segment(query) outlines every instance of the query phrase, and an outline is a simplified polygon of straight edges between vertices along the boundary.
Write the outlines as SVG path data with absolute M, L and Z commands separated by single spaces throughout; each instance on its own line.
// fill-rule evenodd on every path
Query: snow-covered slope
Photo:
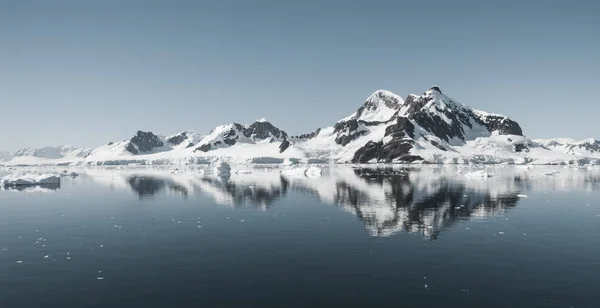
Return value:
M 68 145 L 64 146 L 35 148 L 27 148 L 19 150 L 13 153 L 6 153 L 2 158 L 3 163 L 7 164 L 16 165 L 20 164 L 25 165 L 31 165 L 38 164 L 41 162 L 47 162 L 53 164 L 57 164 L 74 162 L 82 160 L 86 156 L 92 151 L 92 149 L 78 148 Z
M 13 153 L 9 151 L 0 151 L 0 162 L 8 161 L 9 160 L 13 158 L 14 153 Z
M 232 123 L 216 127 L 205 136 L 191 131 L 168 136 L 155 135 L 151 132 L 138 131 L 132 138 L 118 142 L 112 142 L 97 148 L 92 151 L 72 148 L 68 150 L 24 150 L 10 156 L 9 164 L 72 163 L 93 165 L 114 164 L 192 164 L 209 163 L 219 159 L 239 163 L 327 162 L 336 163 L 415 163 L 482 164 L 600 164 L 600 141 L 592 139 L 580 141 L 562 139 L 530 140 L 524 134 L 519 124 L 506 116 L 484 112 L 473 108 L 447 96 L 437 85 L 419 95 L 410 94 L 406 99 L 388 91 L 379 90 L 370 95 L 356 111 L 332 125 L 301 136 L 290 136 L 283 130 L 262 119 L 248 125 Z M 27 160 L 15 160 L 21 156 L 31 158 Z
M 207 152 L 216 149 L 230 147 L 242 143 L 248 144 L 280 142 L 287 140 L 288 134 L 274 126 L 263 118 L 250 125 L 246 126 L 236 123 L 219 126 L 214 129 L 204 138 L 198 143 L 198 145 L 194 151 L 198 151 Z
M 554 139 L 537 139 L 532 142 L 535 146 L 546 148 L 550 150 L 554 151 L 558 153 L 571 155 L 578 156 L 585 156 L 589 157 L 598 156 L 600 153 L 600 140 L 590 139 L 579 141 L 571 139 L 561 138 L 556 138 Z
M 191 131 L 185 131 L 174 135 L 166 136 L 160 136 L 156 135 L 151 132 L 137 131 L 135 135 L 128 140 L 117 142 L 111 142 L 94 150 L 85 157 L 85 161 L 97 161 L 116 160 L 123 158 L 141 156 L 145 156 L 158 153 L 171 152 L 177 153 L 185 151 L 193 147 L 205 137 L 201 134 Z

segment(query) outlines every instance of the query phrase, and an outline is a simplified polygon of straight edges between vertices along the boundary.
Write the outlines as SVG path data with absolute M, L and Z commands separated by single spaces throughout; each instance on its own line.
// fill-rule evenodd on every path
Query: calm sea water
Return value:
M 76 179 L 63 179 L 61 186 L 0 191 L 0 307 L 411 307 L 600 307 L 600 171 L 563 168 L 554 176 L 543 175 L 543 169 L 493 168 L 487 171 L 495 176 L 487 179 L 470 178 L 458 168 L 378 169 L 342 168 L 325 169 L 321 177 L 310 178 L 297 174 L 284 175 L 275 169 L 256 169 L 223 179 L 192 169 L 173 172 L 166 169 L 86 169 Z

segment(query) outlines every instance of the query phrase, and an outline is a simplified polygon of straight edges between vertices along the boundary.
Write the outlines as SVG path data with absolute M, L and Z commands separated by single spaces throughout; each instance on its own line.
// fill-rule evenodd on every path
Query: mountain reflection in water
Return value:
M 129 175 L 126 182 L 139 197 L 150 196 L 166 192 L 174 192 L 184 197 L 190 194 L 202 194 L 210 196 L 218 204 L 234 207 L 254 207 L 265 211 L 278 199 L 286 198 L 290 192 L 303 192 L 318 198 L 323 202 L 333 204 L 358 217 L 372 236 L 389 236 L 403 231 L 421 234 L 430 239 L 436 239 L 441 232 L 461 220 L 486 218 L 496 214 L 502 214 L 508 209 L 516 206 L 522 193 L 532 190 L 538 185 L 547 190 L 571 184 L 583 188 L 597 189 L 598 173 L 581 172 L 581 176 L 547 177 L 536 177 L 526 172 L 508 172 L 489 179 L 469 179 L 455 169 L 441 168 L 416 169 L 412 168 L 345 168 L 326 169 L 321 177 L 291 176 L 274 169 L 257 170 L 250 174 L 235 174 L 230 178 L 225 179 L 197 174 L 155 175 Z
M 582 170 L 575 168 L 563 168 L 549 177 L 544 168 L 516 167 L 487 167 L 486 170 L 495 176 L 488 178 L 473 178 L 465 175 L 477 169 L 470 167 L 431 166 L 427 167 L 358 167 L 337 166 L 323 168 L 322 176 L 310 177 L 298 172 L 284 172 L 278 168 L 259 168 L 222 178 L 209 174 L 205 174 L 197 168 L 173 171 L 165 168 L 87 169 L 81 171 L 83 179 L 90 179 L 96 184 L 103 184 L 115 189 L 130 189 L 141 199 L 148 199 L 161 194 L 172 195 L 187 199 L 191 196 L 208 196 L 217 204 L 234 208 L 252 207 L 262 211 L 268 210 L 275 202 L 289 197 L 292 192 L 312 196 L 327 204 L 332 204 L 360 218 L 371 236 L 389 236 L 403 231 L 421 234 L 429 239 L 436 239 L 441 232 L 462 220 L 489 218 L 516 206 L 525 193 L 532 191 L 581 190 L 595 190 L 600 188 L 600 169 Z M 60 186 L 30 188 L 20 187 L 10 189 L 28 191 L 54 191 Z

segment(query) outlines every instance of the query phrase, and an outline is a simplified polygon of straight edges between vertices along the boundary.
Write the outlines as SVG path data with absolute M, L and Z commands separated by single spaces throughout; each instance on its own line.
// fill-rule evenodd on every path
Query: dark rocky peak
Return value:
M 314 137 L 318 136 L 321 130 L 321 128 L 319 128 L 314 131 L 314 132 L 302 134 L 297 136 L 292 136 L 289 138 L 294 139 L 305 139 L 305 140 L 314 138 Z
M 578 143 L 570 145 L 568 147 L 571 151 L 576 148 L 582 149 L 591 152 L 595 153 L 596 152 L 600 152 L 600 141 L 598 140 L 592 139 L 588 139 Z
M 484 126 L 490 133 L 495 132 L 502 134 L 522 135 L 522 131 L 519 125 L 515 122 L 504 116 L 489 114 L 475 110 L 443 94 L 438 86 L 433 86 L 421 96 L 411 95 L 408 96 L 405 103 L 406 109 L 406 116 L 427 131 L 449 143 L 451 139 L 465 141 L 472 135 L 467 132 L 477 126 Z M 477 133 L 474 137 L 478 137 Z
M 341 120 L 341 122 L 352 120 L 360 120 L 368 122 L 382 122 L 389 121 L 394 115 L 404 104 L 404 100 L 399 96 L 391 92 L 384 90 L 378 90 L 368 97 L 362 106 L 353 114 Z
M 126 148 L 130 152 L 135 155 L 150 152 L 159 147 L 163 147 L 164 143 L 162 142 L 161 138 L 151 132 L 137 131 L 136 135 L 130 139 L 129 143 Z
M 187 132 L 182 132 L 182 133 L 172 136 L 169 138 L 167 140 L 168 143 L 175 146 L 178 145 L 179 145 L 186 140 L 187 140 Z
M 486 127 L 490 132 L 495 131 L 502 135 L 517 135 L 522 136 L 523 134 L 522 130 L 519 124 L 509 118 L 504 116 L 498 115 L 486 114 L 488 115 L 480 115 L 479 117 L 475 117 L 476 121 Z
M 372 94 L 358 110 L 356 116 L 357 119 L 360 119 L 362 115 L 368 112 L 376 112 L 386 107 L 389 109 L 396 110 L 400 109 L 404 102 L 401 97 L 391 92 L 384 90 L 378 90 Z
M 224 132 L 223 135 L 224 138 L 229 138 L 236 137 L 239 133 L 243 133 L 244 127 L 244 126 L 238 123 L 231 123 L 228 128 L 230 128 Z M 214 130 L 210 132 L 212 134 Z
M 442 94 L 442 92 L 439 86 L 435 85 L 433 86 L 428 90 L 431 91 L 435 91 L 441 94 Z
M 279 140 L 283 139 L 287 139 L 288 136 L 286 132 L 281 130 L 265 120 L 259 120 L 250 125 L 244 129 L 244 136 L 248 138 L 252 138 L 255 140 L 263 140 L 267 139 L 272 138 Z

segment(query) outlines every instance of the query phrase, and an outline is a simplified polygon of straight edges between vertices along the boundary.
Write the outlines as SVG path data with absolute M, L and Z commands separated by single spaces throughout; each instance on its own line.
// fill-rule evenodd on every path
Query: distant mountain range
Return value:
M 600 141 L 593 139 L 578 141 L 567 139 L 533 140 L 526 138 L 519 124 L 506 116 L 489 113 L 472 108 L 445 95 L 437 85 L 420 95 L 411 94 L 405 99 L 389 91 L 379 90 L 373 93 L 357 111 L 330 126 L 297 136 L 292 136 L 264 119 L 259 120 L 249 125 L 232 123 L 216 127 L 206 135 L 191 131 L 185 131 L 171 136 L 163 136 L 148 132 L 139 131 L 130 139 L 108 143 L 95 149 L 84 149 L 67 146 L 23 149 L 13 153 L 0 153 L 0 159 L 4 165 L 34 165 L 38 164 L 81 165 L 170 164 L 194 164 L 209 163 L 218 159 L 241 163 L 281 163 L 285 161 L 315 163 L 415 163 L 462 164 L 600 164 Z

